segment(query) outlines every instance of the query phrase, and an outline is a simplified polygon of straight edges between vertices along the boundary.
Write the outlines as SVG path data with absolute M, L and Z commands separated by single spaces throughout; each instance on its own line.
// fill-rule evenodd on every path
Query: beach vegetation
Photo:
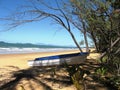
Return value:
M 84 45 L 84 41 L 82 39 L 79 44 L 82 45 Z
M 101 66 L 98 70 L 97 68 L 97 73 L 98 73 L 105 77 L 105 76 L 107 77 L 105 73 L 108 73 L 112 75 L 110 76 L 118 77 L 119 75 L 120 58 L 119 59 L 120 51 L 120 26 L 120 1 L 118 0 L 102 0 L 104 1 L 97 0 L 93 1 L 85 0 L 80 1 L 78 0 L 71 0 L 73 7 L 74 16 L 75 15 L 80 19 L 82 18 L 85 23 L 86 31 L 87 35 L 93 40 L 94 44 L 95 47 L 97 52 L 101 53 L 100 59 L 99 59 L 101 63 Z M 84 28 L 83 30 L 85 30 Z M 105 82 L 104 80 L 103 82 Z
M 84 73 L 84 69 L 83 71 L 79 65 L 73 65 L 71 66 L 65 65 L 65 67 L 67 71 L 69 74 L 71 80 L 77 89 L 78 90 L 84 90 L 85 88 L 84 80 L 83 76 L 85 72 Z
M 96 70 L 96 74 L 100 75 L 101 76 L 105 76 L 105 75 L 107 71 L 108 70 L 104 67 L 101 67 Z

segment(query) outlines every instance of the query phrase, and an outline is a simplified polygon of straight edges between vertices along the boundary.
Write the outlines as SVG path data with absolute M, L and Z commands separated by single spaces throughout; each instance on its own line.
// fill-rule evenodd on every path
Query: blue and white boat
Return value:
M 88 53 L 86 52 L 82 52 L 84 53 L 79 53 L 67 54 L 61 55 L 49 56 L 45 57 L 35 58 L 35 60 L 29 60 L 28 63 L 29 66 L 56 66 L 65 64 L 65 63 L 69 65 L 79 64 L 85 61 L 87 57 Z

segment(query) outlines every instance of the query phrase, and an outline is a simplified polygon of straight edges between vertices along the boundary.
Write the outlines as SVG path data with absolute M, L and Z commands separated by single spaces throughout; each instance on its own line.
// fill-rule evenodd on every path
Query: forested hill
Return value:
M 10 43 L 2 41 L 0 41 L 0 47 L 3 48 L 17 47 L 18 48 L 75 48 L 73 47 L 62 46 L 52 45 L 43 45 L 45 44 L 40 45 L 28 43 Z

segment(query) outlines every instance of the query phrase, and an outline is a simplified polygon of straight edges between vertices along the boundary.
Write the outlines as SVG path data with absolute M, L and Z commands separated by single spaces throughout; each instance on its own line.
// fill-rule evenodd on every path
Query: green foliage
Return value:
M 71 76 L 73 77 L 71 77 L 73 82 L 77 89 L 78 90 L 84 90 L 84 86 L 82 78 L 79 77 L 81 77 L 81 73 L 82 72 L 78 71 Z
M 70 66 L 66 65 L 65 65 L 71 79 L 73 83 L 77 89 L 78 90 L 84 90 L 84 83 L 82 82 L 84 82 L 83 78 L 84 72 L 79 66 L 79 65 Z
M 118 77 L 114 76 L 110 78 L 109 81 L 111 85 L 115 85 L 113 86 L 115 87 L 119 90 L 120 90 L 120 76 L 116 76 Z
M 95 45 L 97 51 L 101 53 L 101 54 L 104 53 L 106 54 L 102 56 L 101 60 L 103 64 L 103 66 L 96 71 L 96 75 L 97 74 L 101 76 L 105 75 L 106 73 L 110 73 L 112 76 L 117 77 L 120 75 L 120 40 L 120 0 L 80 0 L 82 1 L 76 0 L 72 0 L 72 2 L 74 6 L 73 8 L 75 8 L 74 11 L 78 17 L 79 18 L 81 19 L 82 18 L 86 24 L 87 28 L 87 33 L 93 41 Z M 117 80 L 116 78 L 112 80 L 116 81 L 115 82 L 114 84 L 116 85 Z
M 83 41 L 79 41 L 81 42 L 78 44 L 83 45 L 84 45 L 84 40 L 81 40 Z
M 98 75 L 103 76 L 107 73 L 107 69 L 105 67 L 101 67 L 97 69 L 96 72 Z
M 102 59 L 101 63 L 103 63 L 107 62 L 108 57 L 106 56 L 105 55 Z M 99 59 L 99 61 L 100 61 L 100 60 Z

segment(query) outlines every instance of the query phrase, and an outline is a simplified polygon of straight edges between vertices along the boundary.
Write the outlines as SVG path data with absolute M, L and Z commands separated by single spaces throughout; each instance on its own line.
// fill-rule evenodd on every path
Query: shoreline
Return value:
M 77 49 L 73 48 L 0 48 L 0 54 L 19 54 L 24 53 L 22 54 L 29 53 L 34 53 L 47 52 L 55 52 L 62 51 L 75 50 L 79 50 L 76 48 Z
M 50 53 L 59 53 L 57 54 L 62 53 L 70 53 L 74 52 L 72 53 L 77 52 L 81 52 L 77 49 L 73 49 L 69 50 L 63 50 L 53 51 L 49 51 L 37 52 L 25 52 L 13 53 L 3 53 L 1 54 L 0 52 L 0 55 L 17 55 L 30 54 L 40 54 L 45 53 L 43 54 L 47 53 L 45 54 Z

